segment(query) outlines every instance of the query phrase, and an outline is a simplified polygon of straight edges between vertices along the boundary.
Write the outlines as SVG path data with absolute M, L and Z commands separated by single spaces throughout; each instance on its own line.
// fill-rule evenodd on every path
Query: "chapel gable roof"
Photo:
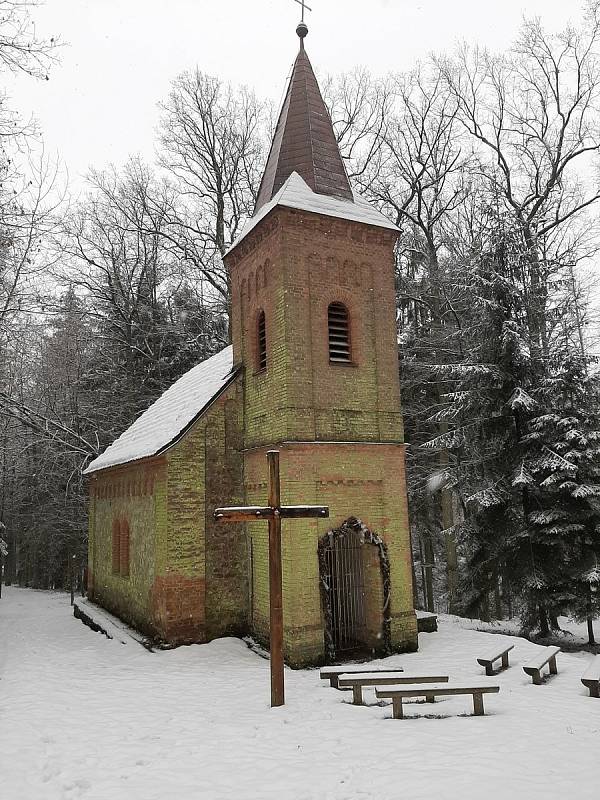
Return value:
M 84 475 L 90 473 L 157 455 L 176 442 L 187 429 L 233 381 L 238 373 L 233 367 L 233 347 L 228 346 L 215 355 L 202 362 L 187 372 L 168 389 L 120 436 L 84 470 Z

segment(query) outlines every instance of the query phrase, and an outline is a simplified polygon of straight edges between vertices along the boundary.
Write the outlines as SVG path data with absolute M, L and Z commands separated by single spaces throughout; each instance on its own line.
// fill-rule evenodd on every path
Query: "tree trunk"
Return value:
M 433 544 L 430 532 L 428 531 L 423 535 L 425 564 L 424 565 L 425 581 L 425 589 L 426 607 L 429 612 L 435 612 L 435 608 L 433 584 L 433 575 L 434 555 Z
M 448 613 L 452 614 L 456 614 L 458 610 L 457 594 L 458 578 L 458 561 L 456 543 L 456 539 L 453 533 L 444 533 L 447 568 L 447 582 L 448 604 Z M 443 495 L 442 500 L 442 508 L 445 504 Z M 444 492 L 444 495 L 450 496 L 450 492 Z
M 550 633 L 547 611 L 545 606 L 539 603 L 538 609 L 538 613 L 540 629 L 540 635 L 543 639 L 549 637 Z
M 588 641 L 589 645 L 594 645 L 596 643 L 594 634 L 593 623 L 594 616 L 593 612 L 592 593 L 591 584 L 588 588 L 587 609 L 587 619 Z
M 496 619 L 499 620 L 503 618 L 502 602 L 500 586 L 500 578 L 497 570 L 494 576 L 494 594 L 495 616 Z
M 15 581 L 16 575 L 16 538 L 14 529 L 12 529 L 8 532 L 7 543 L 8 554 L 6 558 L 5 575 L 5 585 L 10 586 Z
M 510 584 L 506 579 L 503 579 L 503 586 L 505 590 L 505 594 L 507 605 L 508 618 L 512 619 L 514 615 L 513 611 L 512 596 Z
M 485 622 L 490 622 L 489 597 L 486 591 L 482 598 L 480 608 L 481 620 Z
M 456 539 L 452 529 L 454 525 L 454 515 L 452 491 L 444 488 L 441 493 L 441 520 L 444 533 L 447 579 L 447 603 L 448 613 L 457 614 L 458 559 L 457 554 Z M 448 453 L 444 450 L 440 455 L 440 467 L 443 469 L 448 467 Z M 446 433 L 449 426 L 445 424 L 439 427 Z
M 587 618 L 588 642 L 591 646 L 596 644 L 594 633 L 593 622 L 593 616 L 589 615 Z
M 74 563 L 76 556 L 68 554 L 68 558 L 69 560 L 68 564 L 69 568 L 69 577 L 70 599 L 70 605 L 73 606 L 74 602 Z
M 414 559 L 413 538 L 413 534 L 412 525 L 409 528 L 410 549 L 411 563 L 411 569 L 413 593 L 413 605 L 414 609 L 419 608 L 419 603 L 418 588 L 416 579 L 416 575 Z

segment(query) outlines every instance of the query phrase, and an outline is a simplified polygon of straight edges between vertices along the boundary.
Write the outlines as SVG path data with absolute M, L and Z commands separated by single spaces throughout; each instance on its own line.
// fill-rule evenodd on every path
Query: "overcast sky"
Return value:
M 291 0 L 46 0 L 44 6 L 34 12 L 38 36 L 58 36 L 66 43 L 61 52 L 61 63 L 53 68 L 48 83 L 23 78 L 7 84 L 12 104 L 25 115 L 33 114 L 41 123 L 48 152 L 59 154 L 76 185 L 91 165 L 101 169 L 109 163 L 122 164 L 131 152 L 153 157 L 158 102 L 167 96 L 171 80 L 180 72 L 197 65 L 204 71 L 254 88 L 257 93 L 279 102 L 297 48 L 296 25 L 300 17 L 300 6 Z M 306 48 L 319 75 L 348 70 L 363 64 L 376 74 L 408 69 L 431 51 L 449 50 L 462 39 L 504 50 L 515 37 L 522 15 L 540 15 L 550 28 L 562 27 L 570 17 L 578 17 L 578 0 L 351 0 L 307 0 L 313 11 L 307 15 L 310 31 Z

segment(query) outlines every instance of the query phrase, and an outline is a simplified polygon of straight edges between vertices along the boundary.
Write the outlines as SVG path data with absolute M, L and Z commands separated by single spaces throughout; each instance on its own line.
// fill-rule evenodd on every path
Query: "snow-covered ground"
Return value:
M 224 800 L 397 800 L 543 799 L 596 800 L 600 797 L 600 700 L 590 698 L 579 680 L 590 658 L 589 654 L 560 654 L 558 675 L 537 688 L 519 666 L 539 649 L 528 641 L 465 629 L 452 618 L 440 617 L 438 633 L 420 635 L 420 652 L 391 657 L 380 662 L 385 667 L 403 666 L 407 674 L 447 670 L 451 678 L 467 681 L 483 677 L 475 656 L 505 639 L 515 645 L 510 669 L 498 676 L 500 694 L 485 696 L 486 717 L 473 717 L 471 697 L 440 699 L 435 706 L 417 703 L 406 704 L 407 719 L 392 720 L 390 706 L 377 706 L 372 690 L 364 692 L 370 707 L 353 707 L 349 693 L 335 691 L 319 679 L 318 670 L 286 671 L 287 706 L 270 710 L 268 663 L 235 638 L 153 654 L 131 639 L 126 645 L 91 631 L 72 616 L 67 595 L 4 587 L 0 607 L 0 797 L 4 800 Z
M 599 652 L 598 646 L 590 648 L 586 622 L 578 622 L 570 617 L 558 616 L 560 631 L 552 631 L 548 641 L 562 647 L 566 650 L 575 650 L 579 649 Z M 445 616 L 446 620 L 465 628 L 493 633 L 504 633 L 514 636 L 518 636 L 521 629 L 520 619 L 516 618 L 505 620 L 486 622 L 474 619 Z M 600 619 L 596 619 L 593 623 L 595 637 L 597 644 L 600 643 Z

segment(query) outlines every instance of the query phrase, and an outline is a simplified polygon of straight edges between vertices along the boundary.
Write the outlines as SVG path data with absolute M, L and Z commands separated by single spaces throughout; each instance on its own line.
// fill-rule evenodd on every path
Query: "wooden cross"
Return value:
M 267 520 L 269 527 L 269 580 L 271 703 L 272 707 L 281 706 L 285 704 L 284 685 L 283 633 L 281 538 L 281 518 L 329 518 L 329 508 L 324 506 L 281 506 L 279 460 L 279 451 L 273 450 L 267 453 L 269 473 L 269 484 L 268 507 L 237 507 L 219 508 L 215 510 L 214 517 L 217 521 L 234 522 L 253 522 L 259 520 Z
M 301 21 L 304 22 L 304 17 L 305 9 L 309 11 L 313 10 L 306 4 L 305 0 L 296 0 L 294 1 L 301 5 L 302 9 L 302 14 Z

